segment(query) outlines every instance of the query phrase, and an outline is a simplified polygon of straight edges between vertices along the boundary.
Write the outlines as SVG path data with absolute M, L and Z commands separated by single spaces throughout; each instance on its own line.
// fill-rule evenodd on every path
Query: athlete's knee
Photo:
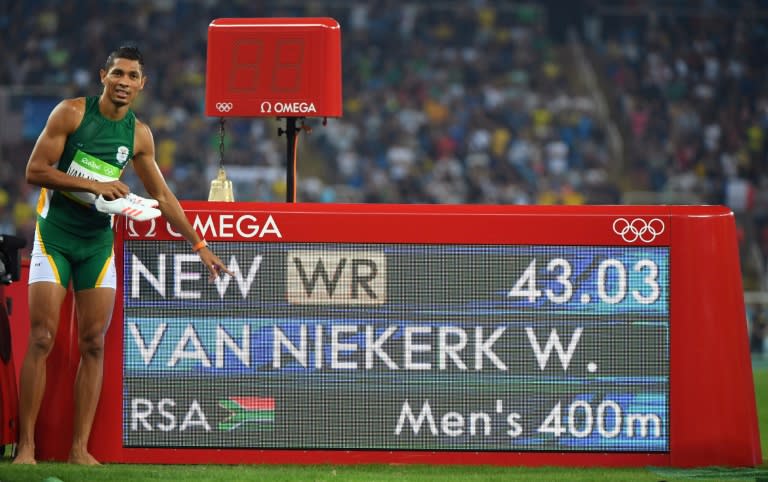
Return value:
M 96 331 L 83 333 L 79 337 L 79 349 L 81 356 L 99 358 L 103 356 L 104 344 L 104 340 L 105 338 L 103 333 Z
M 30 350 L 39 355 L 47 356 L 51 351 L 54 345 L 55 339 L 55 332 L 49 328 L 44 324 L 34 324 L 30 330 L 29 345 Z

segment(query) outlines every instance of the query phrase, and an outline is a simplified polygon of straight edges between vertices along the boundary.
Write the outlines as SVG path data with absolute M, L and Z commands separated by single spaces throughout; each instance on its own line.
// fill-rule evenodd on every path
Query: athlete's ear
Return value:
M 144 86 L 146 82 L 147 78 L 145 75 L 142 75 L 141 82 L 140 80 L 139 90 L 143 90 Z
M 103 85 L 107 74 L 107 71 L 103 69 L 101 69 L 99 70 L 100 80 Z

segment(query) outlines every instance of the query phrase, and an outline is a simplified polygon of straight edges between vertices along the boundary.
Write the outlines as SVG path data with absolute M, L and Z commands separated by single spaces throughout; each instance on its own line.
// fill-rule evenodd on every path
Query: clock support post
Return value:
M 286 202 L 296 202 L 296 179 L 297 157 L 298 138 L 299 130 L 296 117 L 286 117 L 285 129 L 278 128 L 278 136 L 286 134 Z

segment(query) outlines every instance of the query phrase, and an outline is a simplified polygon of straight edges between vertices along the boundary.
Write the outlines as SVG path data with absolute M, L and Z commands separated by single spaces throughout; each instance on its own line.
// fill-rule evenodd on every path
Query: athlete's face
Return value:
M 106 97 L 116 105 L 129 105 L 134 99 L 139 91 L 143 89 L 146 78 L 138 61 L 121 58 L 116 58 L 108 70 L 100 69 L 101 82 L 104 86 Z

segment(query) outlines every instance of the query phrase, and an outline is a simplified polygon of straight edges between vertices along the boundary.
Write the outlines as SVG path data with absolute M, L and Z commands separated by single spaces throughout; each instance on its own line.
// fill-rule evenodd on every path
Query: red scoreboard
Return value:
M 762 463 L 734 220 L 727 208 L 698 206 L 492 206 L 211 203 L 183 203 L 189 220 L 234 274 L 209 283 L 204 267 L 185 241 L 161 218 L 146 223 L 121 222 L 115 245 L 120 294 L 106 341 L 104 389 L 89 447 L 100 461 L 127 463 L 405 463 L 603 466 L 753 466 Z M 71 388 L 79 357 L 71 318 L 63 319 L 49 364 L 48 388 L 40 414 L 39 459 L 66 459 L 71 437 Z
M 222 18 L 210 22 L 208 33 L 205 110 L 207 116 L 228 117 L 340 117 L 342 112 L 341 95 L 341 53 L 340 26 L 336 20 L 329 18 Z

